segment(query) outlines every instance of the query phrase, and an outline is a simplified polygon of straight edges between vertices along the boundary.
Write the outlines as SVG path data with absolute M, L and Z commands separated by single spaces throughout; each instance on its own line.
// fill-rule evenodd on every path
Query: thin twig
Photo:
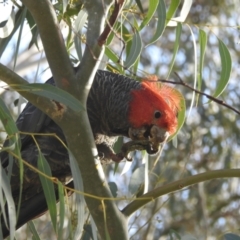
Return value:
M 105 44 L 106 40 L 110 33 L 112 28 L 116 21 L 118 16 L 121 11 L 122 5 L 123 7 L 124 0 L 115 0 L 115 4 L 114 9 L 107 24 L 106 25 L 104 30 L 100 36 L 99 35 L 98 42 L 99 46 L 103 46 L 101 45 Z
M 240 177 L 240 169 L 221 169 L 219 170 L 215 170 L 209 171 L 195 175 L 189 176 L 181 179 L 161 186 L 145 194 L 138 198 L 137 198 L 127 205 L 122 211 L 123 214 L 128 217 L 138 210 L 143 206 L 152 201 L 164 195 L 166 195 L 180 190 L 184 188 L 189 187 L 195 184 L 215 179 L 224 178 Z
M 240 115 L 240 111 L 226 103 L 224 101 L 214 97 L 201 91 L 194 88 L 189 85 L 182 80 L 179 75 L 175 72 L 176 76 L 178 77 L 179 81 L 175 81 L 159 79 L 158 81 L 160 82 L 173 84 L 177 85 L 181 85 L 199 94 L 204 96 L 213 101 L 221 105 L 230 109 L 239 115 Z

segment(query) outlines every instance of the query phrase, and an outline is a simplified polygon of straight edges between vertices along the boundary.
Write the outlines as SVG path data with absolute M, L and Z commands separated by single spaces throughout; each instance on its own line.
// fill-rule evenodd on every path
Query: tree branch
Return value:
M 115 0 L 115 4 L 114 9 L 110 18 L 106 25 L 104 30 L 100 36 L 99 36 L 98 40 L 99 46 L 101 46 L 106 43 L 107 38 L 109 35 L 115 23 L 117 18 L 119 15 L 121 11 L 122 5 L 123 7 L 124 0 L 118 0 L 120 1 Z
M 87 113 L 78 114 L 78 116 L 70 111 L 60 124 L 66 137 L 69 147 L 77 161 L 82 175 L 84 187 L 84 192 L 95 196 L 112 198 L 112 196 L 109 189 L 99 160 L 97 156 L 97 151 L 95 146 L 93 137 L 88 119 Z M 85 6 L 88 13 L 88 27 L 86 48 L 80 65 L 77 74 L 77 88 L 80 94 L 82 104 L 85 106 L 88 93 L 104 52 L 104 46 L 99 46 L 98 39 L 104 27 L 105 19 L 105 15 L 109 10 L 111 2 L 109 1 L 105 1 L 106 6 L 102 0 L 94 0 L 90 1 L 87 1 Z M 103 239 L 107 239 L 110 235 L 110 239 L 121 240 L 128 239 L 127 224 L 126 218 L 119 210 L 114 202 L 115 201 L 101 201 L 97 199 L 86 197 L 86 202 L 100 234 Z M 80 124 L 76 124 L 76 118 Z
M 66 49 L 60 27 L 59 26 L 57 17 L 54 10 L 53 6 L 49 0 L 22 0 L 23 3 L 28 9 L 32 15 L 38 27 L 41 38 L 44 48 L 46 56 L 55 81 L 57 86 L 67 91 L 73 95 L 78 99 L 79 96 L 78 92 L 75 86 L 76 80 L 73 68 Z
M 130 216 L 137 210 L 143 206 L 159 197 L 179 190 L 183 188 L 188 187 L 194 184 L 210 180 L 219 178 L 223 178 L 240 177 L 240 169 L 229 169 L 225 170 L 216 170 L 210 171 L 192 176 L 181 179 L 157 188 L 145 194 L 131 202 L 128 206 L 125 207 L 122 211 L 123 214 L 128 217 Z
M 240 115 L 240 111 L 233 107 L 221 100 L 210 95 L 203 92 L 192 87 L 183 81 L 177 73 L 175 71 L 175 73 L 179 80 L 178 82 L 174 81 L 159 79 L 158 81 L 165 83 L 168 83 L 177 85 L 181 85 L 195 92 L 196 93 L 197 93 L 204 96 L 213 101 L 219 104 L 228 108 L 233 111 L 239 115 Z

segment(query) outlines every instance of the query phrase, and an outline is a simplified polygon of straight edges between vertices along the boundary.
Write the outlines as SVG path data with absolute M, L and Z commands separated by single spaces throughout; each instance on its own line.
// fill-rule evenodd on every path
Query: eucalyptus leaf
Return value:
M 207 40 L 207 36 L 206 32 L 201 29 L 199 31 L 199 36 L 200 52 L 200 59 L 199 74 L 200 74 L 198 82 L 198 89 L 200 90 L 201 88 L 203 67 L 204 58 L 206 49 Z
M 220 96 L 222 92 L 223 92 L 227 85 L 229 83 L 232 66 L 232 62 L 230 53 L 223 41 L 218 38 L 219 47 L 219 51 L 221 60 L 221 65 L 222 67 L 220 75 L 220 79 L 218 83 L 217 87 L 213 96 L 216 97 Z
M 149 2 L 148 11 L 141 24 L 138 30 L 140 31 L 142 29 L 151 21 L 158 6 L 159 2 L 159 0 L 149 0 Z
M 57 225 L 57 217 L 56 200 L 54 183 L 52 181 L 41 174 L 39 174 L 39 177 L 42 185 L 48 208 L 53 226 L 53 227 L 56 233 Z M 41 152 L 39 152 L 38 163 L 38 169 L 45 174 L 50 177 L 52 177 L 51 169 L 47 161 L 44 156 Z
M 41 240 L 41 239 L 37 231 L 33 222 L 34 221 L 29 221 L 27 224 L 29 229 L 30 229 L 31 232 L 33 236 L 32 236 L 34 240 Z
M 142 49 L 142 44 L 141 37 L 138 31 L 136 31 L 132 38 L 130 52 L 129 52 L 125 61 L 124 66 L 127 68 L 131 67 L 137 60 L 141 53 Z
M 84 109 L 80 101 L 67 92 L 61 89 L 48 84 L 42 84 L 34 83 L 32 84 L 23 84 L 13 86 L 19 91 L 27 91 L 37 95 L 45 97 L 56 101 L 64 104 L 73 110 L 77 112 L 79 112 Z
M 166 10 L 165 1 L 163 0 L 159 0 L 159 2 L 156 12 L 157 10 L 157 16 L 158 16 L 157 20 L 157 24 L 156 31 L 153 37 L 148 44 L 149 45 L 157 41 L 161 36 L 165 29 L 166 15 Z

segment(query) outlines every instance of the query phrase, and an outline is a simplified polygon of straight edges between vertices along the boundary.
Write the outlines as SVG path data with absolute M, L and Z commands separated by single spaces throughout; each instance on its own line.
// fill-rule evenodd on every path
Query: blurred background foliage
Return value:
M 181 86 L 175 86 L 185 97 L 187 109 L 187 118 L 177 137 L 177 145 L 170 142 L 165 145 L 159 161 L 153 171 L 151 170 L 156 157 L 148 157 L 139 152 L 134 154 L 134 160 L 128 172 L 122 174 L 125 163 L 121 163 L 115 173 L 115 165 L 104 166 L 106 175 L 113 187 L 117 186 L 117 196 L 129 198 L 136 194 L 141 195 L 144 187 L 143 174 L 136 175 L 136 171 L 142 171 L 143 165 L 142 159 L 149 158 L 149 190 L 162 185 L 184 177 L 211 170 L 220 169 L 239 168 L 240 145 L 239 116 L 229 109 L 200 96 L 195 99 L 193 108 L 189 109 L 193 95 L 192 91 Z M 159 198 L 143 207 L 129 221 L 129 232 L 132 240 L 147 239 L 222 239 L 224 234 L 230 232 L 240 235 L 240 197 L 239 178 L 208 181 Z M 195 62 L 193 47 L 193 39 L 190 32 L 190 27 L 193 32 L 196 40 L 198 55 L 199 53 L 199 29 L 205 30 L 208 37 L 203 70 L 202 74 L 201 91 L 212 94 L 218 86 L 222 67 L 218 47 L 218 37 L 225 43 L 230 53 L 232 61 L 232 69 L 229 83 L 220 98 L 236 109 L 240 109 L 239 99 L 240 95 L 239 79 L 240 73 L 239 62 L 240 52 L 240 31 L 239 3 L 235 0 L 194 0 L 187 18 L 182 24 L 182 28 L 177 55 L 170 78 L 177 81 L 174 71 L 178 73 L 184 82 L 193 85 L 195 71 L 194 66 Z M 31 82 L 43 82 L 51 76 L 36 29 L 28 17 L 24 22 L 22 34 L 18 27 L 15 34 L 9 38 L 9 42 L 3 50 L 3 47 L 7 38 L 1 39 L 1 62 L 9 67 Z M 176 36 L 175 27 L 166 27 L 160 39 L 146 47 L 156 31 L 156 13 L 150 21 L 139 33 L 142 44 L 139 57 L 135 63 L 125 71 L 121 66 L 113 61 L 114 57 L 109 60 L 104 57 L 102 66 L 107 65 L 108 69 L 126 73 L 132 77 L 138 76 L 143 77 L 154 74 L 161 79 L 166 79 L 172 58 Z M 136 28 L 149 8 L 150 1 L 135 1 L 127 3 L 119 20 L 119 24 L 122 28 L 117 29 L 108 47 L 118 60 L 124 46 L 128 49 L 122 54 L 124 60 L 134 43 L 130 41 L 136 33 Z M 77 37 L 78 43 L 84 50 L 85 36 L 85 28 L 81 28 L 81 35 L 75 31 L 73 22 L 83 5 L 81 1 L 68 2 L 67 8 L 63 11 L 65 1 L 55 1 L 54 3 L 70 55 L 75 64 L 80 57 L 81 53 L 75 51 L 73 41 Z M 1 96 L 15 117 L 24 106 L 23 101 L 16 93 L 2 87 Z M 42 239 L 52 239 L 56 238 L 49 224 L 48 214 L 34 221 Z M 25 225 L 19 232 L 17 239 L 25 239 L 31 236 Z M 143 184 L 133 194 L 131 183 L 133 176 Z M 18 8 L 14 0 L 16 17 L 24 11 Z M 179 15 L 184 1 L 181 1 L 175 16 Z M 123 208 L 129 200 L 118 202 L 119 207 Z M 173 0 L 165 0 L 167 10 Z M 2 126 L 1 141 L 6 138 Z M 19 98 L 19 104 L 15 106 L 14 101 Z M 28 25 L 33 26 L 31 33 Z M 19 35 L 21 40 L 20 45 L 18 41 Z M 23 20 L 28 15 L 23 15 Z M 84 20 L 83 26 L 87 27 Z M 122 34 L 117 34 L 118 29 Z M 1 9 L 4 3 L 0 3 Z

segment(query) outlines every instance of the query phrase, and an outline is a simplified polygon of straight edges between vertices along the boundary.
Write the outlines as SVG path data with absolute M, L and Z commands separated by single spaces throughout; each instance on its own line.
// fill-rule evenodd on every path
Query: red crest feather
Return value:
M 142 88 L 139 90 L 132 90 L 132 99 L 130 103 L 129 114 L 129 119 L 133 126 L 137 128 L 145 125 L 149 125 L 153 124 L 165 129 L 171 134 L 175 132 L 177 128 L 177 114 L 180 109 L 180 105 L 182 97 L 180 93 L 176 90 L 168 85 L 159 83 L 155 80 L 159 79 L 155 76 L 152 76 L 147 79 L 144 79 L 142 83 Z M 161 118 L 155 119 L 154 115 L 157 110 L 162 114 Z

